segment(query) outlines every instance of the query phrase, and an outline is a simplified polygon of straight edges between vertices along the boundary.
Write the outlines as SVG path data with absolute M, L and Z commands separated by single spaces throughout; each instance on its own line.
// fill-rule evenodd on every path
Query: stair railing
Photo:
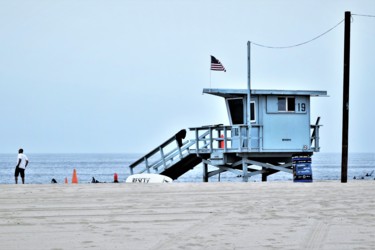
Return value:
M 141 166 L 145 166 L 140 170 L 136 172 L 141 173 L 145 172 L 149 173 L 153 170 L 158 172 L 160 167 L 163 166 L 164 170 L 168 168 L 171 162 L 173 162 L 175 157 L 178 156 L 181 160 L 188 152 L 188 148 L 195 143 L 188 141 L 183 142 L 182 139 L 184 139 L 186 135 L 186 130 L 183 129 L 168 139 L 163 143 L 130 165 L 129 166 L 131 174 L 134 174 L 134 168 Z M 170 148 L 173 147 L 173 143 L 176 143 L 177 147 L 172 148 L 169 152 L 165 152 Z
M 319 140 L 319 129 L 321 125 L 319 124 L 320 120 L 320 117 L 317 117 L 317 119 L 315 125 L 310 125 L 310 128 L 313 130 L 310 139 L 311 137 L 311 148 L 315 151 L 313 152 L 318 152 L 320 151 Z

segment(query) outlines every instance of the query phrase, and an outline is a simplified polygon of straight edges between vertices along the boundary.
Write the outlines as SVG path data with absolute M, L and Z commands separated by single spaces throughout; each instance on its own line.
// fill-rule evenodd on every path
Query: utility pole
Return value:
M 343 84 L 343 104 L 342 137 L 342 155 L 341 168 L 342 166 L 341 173 L 341 183 L 347 183 L 348 161 L 348 145 L 349 123 L 349 93 L 350 71 L 350 32 L 351 12 L 347 11 L 345 14 L 345 20 L 344 43 L 344 61 Z

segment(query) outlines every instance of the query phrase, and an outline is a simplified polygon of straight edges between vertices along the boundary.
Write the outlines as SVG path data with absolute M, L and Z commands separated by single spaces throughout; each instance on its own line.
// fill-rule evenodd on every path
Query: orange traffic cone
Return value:
M 76 170 L 75 168 L 73 171 L 72 182 L 72 184 L 78 184 L 78 180 Z
M 68 184 L 68 178 L 65 178 L 65 184 Z
M 118 183 L 118 176 L 116 172 L 114 175 L 114 183 Z

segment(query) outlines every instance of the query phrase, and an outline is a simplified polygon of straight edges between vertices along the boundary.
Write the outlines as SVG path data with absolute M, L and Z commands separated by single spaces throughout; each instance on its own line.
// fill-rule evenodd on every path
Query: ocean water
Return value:
M 29 160 L 29 164 L 26 170 L 26 184 L 45 184 L 50 183 L 53 177 L 59 183 L 64 183 L 65 177 L 71 182 L 73 170 L 76 169 L 79 183 L 90 183 L 93 177 L 101 182 L 113 182 L 114 177 L 114 173 L 117 173 L 119 182 L 124 182 L 130 173 L 128 166 L 133 162 L 143 155 L 140 154 L 27 154 Z M 312 158 L 312 163 L 313 177 L 314 181 L 325 180 L 341 180 L 341 154 L 337 153 L 316 153 Z M 349 154 L 348 163 L 348 181 L 352 180 L 356 181 L 362 176 L 375 170 L 375 153 L 355 153 Z M 14 183 L 14 171 L 17 159 L 17 154 L 0 154 L 0 184 L 7 184 Z M 202 166 L 199 165 L 179 178 L 176 182 L 202 182 Z M 209 178 L 210 182 L 239 182 L 243 180 L 232 173 L 228 172 Z M 285 173 L 278 173 L 268 177 L 268 181 L 292 181 L 292 175 Z M 261 176 L 253 176 L 248 181 L 261 181 Z M 365 177 L 374 181 L 375 176 L 375 172 L 371 177 Z M 19 183 L 21 181 L 19 176 Z

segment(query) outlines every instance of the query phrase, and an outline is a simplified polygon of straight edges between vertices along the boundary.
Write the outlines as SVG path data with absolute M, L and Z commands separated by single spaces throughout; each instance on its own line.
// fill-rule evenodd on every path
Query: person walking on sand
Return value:
M 16 185 L 18 182 L 18 176 L 21 175 L 22 180 L 22 184 L 26 183 L 25 182 L 25 170 L 29 162 L 27 157 L 24 153 L 23 155 L 23 148 L 19 149 L 19 153 L 17 159 L 17 165 L 15 171 L 15 181 Z

